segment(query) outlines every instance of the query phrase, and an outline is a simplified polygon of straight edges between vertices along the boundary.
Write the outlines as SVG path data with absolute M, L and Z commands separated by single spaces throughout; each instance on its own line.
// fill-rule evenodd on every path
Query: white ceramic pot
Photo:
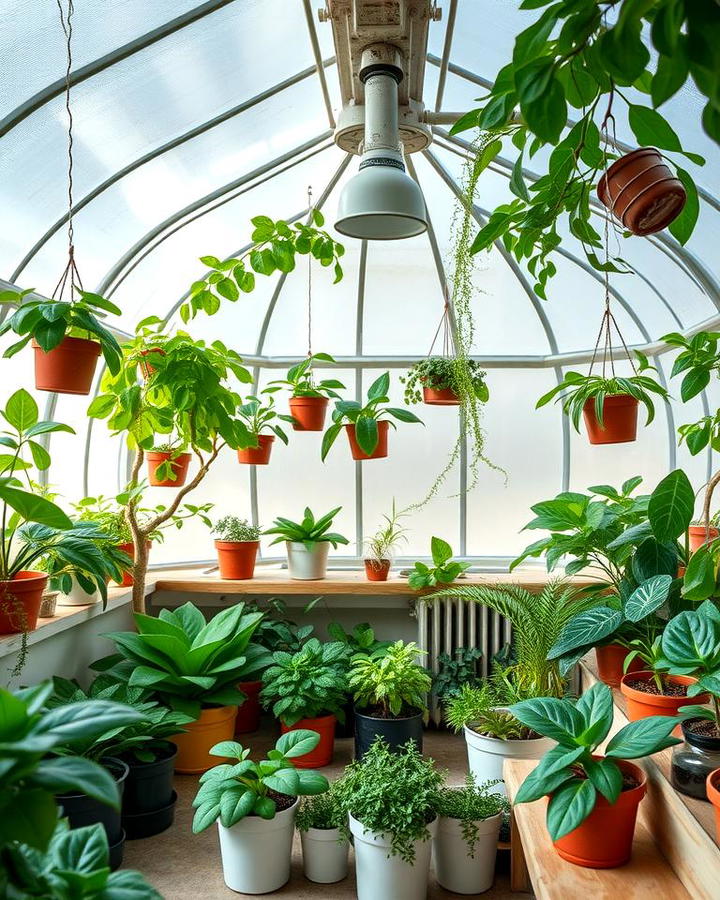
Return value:
M 248 816 L 228 829 L 218 822 L 218 826 L 224 881 L 232 891 L 249 894 L 263 894 L 278 890 L 289 880 L 295 817 L 298 805 L 297 799 L 291 808 L 276 813 L 273 819 L 267 820 L 257 816 Z
M 482 735 L 466 725 L 464 731 L 467 748 L 469 768 L 477 783 L 500 780 L 502 782 L 489 789 L 493 792 L 505 796 L 506 792 L 503 780 L 503 764 L 505 759 L 539 759 L 549 750 L 556 746 L 556 741 L 543 737 L 527 740 L 504 740 Z
M 390 837 L 374 834 L 367 829 L 350 814 L 349 823 L 354 838 L 357 900 L 423 900 L 427 897 L 428 877 L 433 838 L 437 830 L 437 818 L 427 826 L 432 839 L 415 841 L 415 862 L 411 865 L 396 855 L 389 855 L 391 844 Z
M 461 894 L 479 894 L 491 888 L 494 880 L 497 845 L 503 814 L 499 813 L 495 816 L 475 822 L 478 830 L 477 839 L 471 851 L 463 837 L 461 820 L 441 816 L 438 820 L 438 829 L 433 841 L 434 870 L 439 884 L 448 891 Z
M 303 543 L 287 541 L 288 567 L 290 578 L 296 580 L 319 580 L 325 578 L 330 544 L 324 541 L 313 544 L 311 550 L 307 549 Z
M 339 828 L 322 829 L 310 828 L 300 833 L 303 856 L 303 866 L 305 877 L 314 882 L 324 884 L 330 884 L 343 880 L 348 874 L 348 856 L 349 844 L 345 839 L 341 839 Z
M 67 594 L 60 592 L 58 598 L 58 604 L 65 606 L 87 605 L 97 603 L 102 599 L 99 590 L 92 593 L 86 592 L 80 585 L 76 579 L 72 577 L 72 586 L 70 592 Z

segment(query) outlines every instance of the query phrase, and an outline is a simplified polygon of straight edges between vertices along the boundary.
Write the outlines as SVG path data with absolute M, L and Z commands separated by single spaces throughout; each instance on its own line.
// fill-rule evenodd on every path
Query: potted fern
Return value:
M 336 549 L 339 544 L 348 545 L 348 539 L 338 533 L 328 531 L 335 517 L 343 507 L 338 507 L 316 520 L 310 508 L 306 507 L 302 521 L 298 523 L 282 517 L 275 518 L 273 528 L 266 530 L 263 534 L 276 535 L 270 546 L 284 541 L 287 549 L 289 574 L 291 579 L 300 580 L 319 580 L 325 577 L 330 544 Z
M 249 523 L 246 519 L 241 519 L 232 515 L 227 515 L 218 520 L 213 529 L 214 533 L 218 536 L 215 540 L 215 547 L 217 552 L 220 575 L 222 579 L 239 580 L 249 579 L 253 577 L 256 559 L 259 546 L 260 527 Z
M 303 798 L 297 812 L 295 824 L 300 833 L 303 859 L 303 870 L 306 878 L 314 883 L 327 884 L 337 883 L 347 877 L 349 841 L 341 830 L 347 820 L 347 814 L 339 798 L 340 781 L 330 782 L 329 790 L 323 794 Z
M 370 581 L 386 581 L 392 565 L 392 557 L 399 544 L 406 539 L 405 535 L 407 530 L 399 524 L 399 520 L 405 514 L 396 512 L 395 503 L 393 499 L 391 515 L 383 515 L 384 524 L 380 526 L 373 536 L 367 540 L 364 561 L 366 576 Z

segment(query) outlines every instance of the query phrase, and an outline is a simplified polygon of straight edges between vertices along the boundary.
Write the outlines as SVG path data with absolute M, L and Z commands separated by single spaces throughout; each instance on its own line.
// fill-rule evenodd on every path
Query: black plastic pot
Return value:
M 172 790 L 170 803 L 161 808 L 141 813 L 123 814 L 122 821 L 127 839 L 131 840 L 149 837 L 161 833 L 171 826 L 174 820 L 174 814 L 177 798 L 176 792 Z
M 168 741 L 159 751 L 155 761 L 147 763 L 138 761 L 132 753 L 122 758 L 128 766 L 129 771 L 124 788 L 122 810 L 123 819 L 127 816 L 151 812 L 165 808 L 170 804 L 173 794 L 173 771 L 178 750 L 175 744 Z
M 423 714 L 419 713 L 409 717 L 393 719 L 372 717 L 355 711 L 354 717 L 355 725 L 355 758 L 361 760 L 378 735 L 382 736 L 392 750 L 397 750 L 410 740 L 414 741 L 421 753 L 423 748 Z
M 109 865 L 112 871 L 118 870 L 123 861 L 124 849 L 124 845 L 126 837 L 125 831 L 121 829 L 121 837 L 114 843 L 109 845 Z
M 707 800 L 706 781 L 709 774 L 720 766 L 720 738 L 694 733 L 689 727 L 692 723 L 701 721 L 697 718 L 684 721 L 681 725 L 684 743 L 674 746 L 671 767 L 671 779 L 673 787 L 680 792 L 701 800 Z
M 336 723 L 335 734 L 335 738 L 349 738 L 354 736 L 354 704 L 352 698 L 348 698 L 346 702 L 343 706 L 343 710 L 345 714 L 345 722 L 343 723 L 338 719 Z

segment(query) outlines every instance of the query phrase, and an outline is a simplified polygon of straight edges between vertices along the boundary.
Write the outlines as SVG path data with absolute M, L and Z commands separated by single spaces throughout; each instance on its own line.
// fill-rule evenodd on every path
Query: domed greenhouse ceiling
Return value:
M 250 249 L 256 216 L 302 223 L 308 216 L 308 187 L 333 237 L 345 246 L 342 281 L 333 284 L 333 268 L 312 268 L 311 349 L 336 357 L 335 376 L 358 398 L 381 373 L 389 369 L 394 405 L 403 406 L 402 376 L 409 365 L 429 354 L 454 285 L 455 245 L 473 130 L 451 135 L 452 116 L 430 116 L 431 144 L 405 157 L 409 173 L 423 191 L 429 226 L 424 234 L 401 241 L 358 241 L 333 230 L 339 194 L 358 168 L 358 157 L 336 146 L 334 132 L 343 102 L 332 27 L 317 16 L 318 0 L 75 0 L 72 71 L 74 246 L 84 286 L 121 307 L 118 327 L 130 335 L 141 318 L 155 315 L 208 341 L 219 338 L 242 355 L 262 388 L 308 352 L 308 265 L 302 256 L 293 271 L 258 278 L 255 290 L 183 325 L 177 312 L 195 283 L 210 272 L 202 257 L 235 258 Z M 459 554 L 499 564 L 529 543 L 519 531 L 530 516 L 530 504 L 561 491 L 643 474 L 650 485 L 677 463 L 700 485 L 713 464 L 710 451 L 693 457 L 676 442 L 676 427 L 718 406 L 713 386 L 687 405 L 659 403 L 656 418 L 631 445 L 590 447 L 553 404 L 534 409 L 539 397 L 556 385 L 568 368 L 588 368 L 605 306 L 604 275 L 589 264 L 581 242 L 565 230 L 543 298 L 534 291 L 534 278 L 500 239 L 473 258 L 474 356 L 486 371 L 490 398 L 483 411 L 486 457 L 477 485 L 466 495 L 466 452 L 430 502 L 414 513 L 407 556 L 427 555 L 431 534 L 442 534 Z M 0 275 L 6 282 L 50 296 L 67 259 L 67 168 L 64 36 L 52 0 L 0 0 L 4 32 L 0 105 L 0 194 L 4 216 L 0 249 Z M 395 499 L 400 509 L 422 500 L 442 469 L 458 435 L 458 415 L 451 408 L 422 407 L 424 426 L 401 427 L 391 435 L 392 453 L 382 464 L 359 467 L 339 445 L 321 462 L 319 435 L 292 433 L 289 448 L 277 443 L 271 467 L 240 467 L 231 452 L 221 456 L 200 492 L 220 512 L 251 516 L 267 527 L 277 514 L 296 518 L 305 507 L 343 506 L 335 526 L 354 540 L 337 554 L 353 557 Z M 671 371 L 658 339 L 669 332 L 715 330 L 720 323 L 720 289 L 716 268 L 720 213 L 720 152 L 700 124 L 704 99 L 689 82 L 661 107 L 686 149 L 706 160 L 677 158 L 699 186 L 699 219 L 684 246 L 669 231 L 628 239 L 610 226 L 610 252 L 620 254 L 630 272 L 608 277 L 613 311 L 627 346 L 644 350 L 667 385 Z M 443 0 L 440 21 L 430 21 L 421 89 L 426 110 L 461 114 L 474 109 L 512 53 L 515 36 L 536 16 L 511 0 Z M 45 394 L 46 412 L 75 428 L 76 436 L 53 436 L 49 485 L 69 500 L 120 490 L 127 476 L 127 451 L 102 422 L 86 419 L 86 398 Z M 500 204 L 515 199 L 511 184 L 522 165 L 528 186 L 548 165 L 544 149 L 530 159 L 508 141 L 480 176 L 472 210 L 474 232 Z M 153 553 L 153 562 L 199 561 L 209 557 L 207 532 L 194 522 Z M 3 386 L 31 384 L 32 355 L 27 351 L 3 362 Z M 624 114 L 617 113 L 613 138 L 620 152 L 638 145 Z M 591 221 L 602 234 L 604 208 L 592 192 Z M 151 488 L 148 502 L 162 502 L 162 492 Z

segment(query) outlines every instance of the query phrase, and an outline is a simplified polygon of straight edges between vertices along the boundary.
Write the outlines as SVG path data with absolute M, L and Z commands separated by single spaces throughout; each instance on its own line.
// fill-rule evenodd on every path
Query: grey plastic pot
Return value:
M 348 875 L 348 856 L 349 844 L 345 839 L 341 839 L 339 828 L 322 829 L 311 828 L 300 832 L 303 857 L 303 869 L 306 878 L 316 883 L 331 884 L 342 880 Z

